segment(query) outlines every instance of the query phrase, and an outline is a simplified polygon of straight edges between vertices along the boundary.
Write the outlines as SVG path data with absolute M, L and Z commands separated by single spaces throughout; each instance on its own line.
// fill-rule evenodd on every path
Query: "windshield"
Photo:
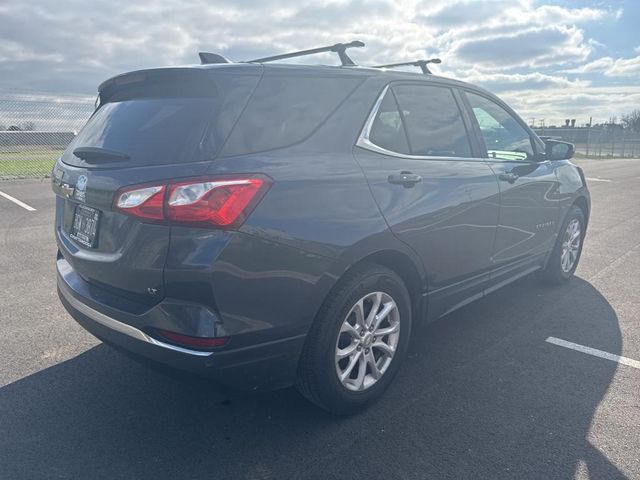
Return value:
M 192 97 L 174 98 L 136 99 L 107 103 L 99 108 L 71 144 L 63 160 L 68 163 L 84 166 L 84 161 L 76 157 L 70 152 L 79 147 L 99 147 L 127 154 L 131 158 L 126 161 L 127 166 L 134 166 L 152 164 L 166 164 L 205 160 L 212 157 L 215 151 L 215 146 L 207 133 L 213 119 L 216 108 L 216 98 Z

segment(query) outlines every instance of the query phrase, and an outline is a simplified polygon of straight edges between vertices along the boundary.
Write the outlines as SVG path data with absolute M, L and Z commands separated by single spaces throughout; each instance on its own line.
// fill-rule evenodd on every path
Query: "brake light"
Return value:
M 195 183 L 191 182 L 183 182 L 170 185 L 167 203 L 167 211 L 168 217 L 171 221 L 186 222 L 207 222 L 214 225 L 226 227 L 235 223 L 245 221 L 247 208 L 264 184 L 264 180 L 257 178 L 221 180 Z
M 180 224 L 190 224 L 198 226 L 210 226 L 222 228 L 231 228 L 240 226 L 262 198 L 271 185 L 269 177 L 255 175 L 250 177 L 220 178 L 201 178 L 170 183 L 166 185 L 138 186 L 126 187 L 118 191 L 114 203 L 114 210 L 142 219 Z

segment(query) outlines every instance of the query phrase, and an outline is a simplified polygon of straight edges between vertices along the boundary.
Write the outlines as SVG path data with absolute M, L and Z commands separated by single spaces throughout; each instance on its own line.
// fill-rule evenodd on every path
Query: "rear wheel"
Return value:
M 583 212 L 578 206 L 573 206 L 566 217 L 559 234 L 556 243 L 546 266 L 542 273 L 542 278 L 549 283 L 560 284 L 569 280 L 573 275 L 577 267 L 581 254 L 585 229 L 585 217 Z
M 310 400 L 324 409 L 337 414 L 348 414 L 356 412 L 377 399 L 392 381 L 406 353 L 411 327 L 411 312 L 409 295 L 401 279 L 392 271 L 384 267 L 375 265 L 362 265 L 347 274 L 334 289 L 325 303 L 311 329 L 300 361 L 297 385 L 300 392 Z

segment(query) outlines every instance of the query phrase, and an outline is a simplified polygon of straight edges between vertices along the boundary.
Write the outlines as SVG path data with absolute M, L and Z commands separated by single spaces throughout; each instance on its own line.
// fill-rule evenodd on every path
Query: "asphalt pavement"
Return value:
M 640 478 L 640 369 L 632 362 L 640 360 L 640 160 L 581 160 L 592 194 L 592 217 L 577 278 L 565 286 L 550 287 L 539 284 L 535 277 L 527 277 L 416 332 L 407 361 L 381 401 L 355 417 L 337 418 L 320 411 L 291 389 L 255 395 L 224 396 L 204 382 L 186 382 L 157 373 L 104 346 L 74 322 L 60 304 L 55 293 L 53 221 L 54 201 L 48 180 L 0 182 L 0 191 L 36 210 L 30 211 L 0 194 L 0 479 L 340 479 L 363 478 L 388 479 L 468 478 L 595 479 Z M 548 342 L 549 336 L 630 360 L 625 364 Z

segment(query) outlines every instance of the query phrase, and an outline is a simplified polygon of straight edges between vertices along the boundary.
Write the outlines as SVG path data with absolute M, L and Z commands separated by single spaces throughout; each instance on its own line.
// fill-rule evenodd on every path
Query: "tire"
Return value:
M 574 274 L 579 262 L 583 245 L 586 224 L 586 220 L 583 212 L 578 206 L 573 206 L 569 211 L 560 229 L 556 242 L 545 267 L 542 272 L 541 277 L 546 283 L 558 285 L 568 282 Z M 576 231 L 571 229 L 577 223 L 578 228 L 577 247 L 574 242 L 571 242 L 572 248 L 570 252 L 566 250 L 566 246 L 569 239 Z
M 332 290 L 319 312 L 310 330 L 299 363 L 296 387 L 307 399 L 329 412 L 338 415 L 346 415 L 358 412 L 378 399 L 393 380 L 407 352 L 412 322 L 410 296 L 402 280 L 395 272 L 376 264 L 362 264 L 347 273 Z M 375 331 L 367 331 L 364 327 L 379 298 L 378 314 L 388 311 Z M 374 335 L 375 332 L 393 332 L 386 335 Z M 381 342 L 392 347 L 394 351 L 382 347 Z M 338 360 L 338 354 L 345 355 L 351 351 L 350 355 Z M 358 314 L 361 299 L 363 315 Z M 352 364 L 350 374 L 346 374 Z M 343 381 L 338 375 L 343 374 Z

